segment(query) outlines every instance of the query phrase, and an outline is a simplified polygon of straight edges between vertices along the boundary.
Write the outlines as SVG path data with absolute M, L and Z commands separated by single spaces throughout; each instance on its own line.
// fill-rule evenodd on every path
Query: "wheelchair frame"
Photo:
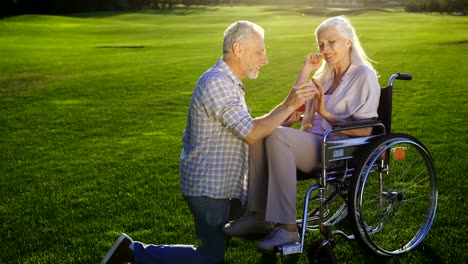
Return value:
M 322 144 L 322 167 L 307 179 L 315 179 L 316 183 L 308 188 L 305 195 L 302 218 L 296 221 L 300 231 L 300 243 L 282 245 L 277 248 L 279 254 L 285 255 L 303 253 L 305 248 L 305 238 L 309 232 L 318 231 L 324 236 L 324 240 L 314 240 L 308 248 L 308 256 L 310 263 L 337 263 L 333 252 L 334 242 L 333 236 L 338 235 L 350 240 L 356 240 L 361 247 L 371 254 L 387 257 L 404 253 L 416 247 L 426 236 L 435 217 L 437 202 L 436 174 L 432 158 L 425 146 L 418 140 L 410 135 L 391 132 L 392 94 L 394 80 L 412 80 L 411 74 L 396 73 L 389 78 L 388 86 L 382 89 L 379 106 L 379 120 L 359 121 L 334 125 L 324 133 Z M 373 127 L 373 134 L 369 136 L 333 140 L 333 135 L 341 131 L 366 127 Z M 349 219 L 353 234 L 348 234 L 344 231 L 335 228 L 343 219 Z M 340 205 L 333 205 L 340 197 L 342 201 Z M 315 207 L 310 205 L 315 202 Z

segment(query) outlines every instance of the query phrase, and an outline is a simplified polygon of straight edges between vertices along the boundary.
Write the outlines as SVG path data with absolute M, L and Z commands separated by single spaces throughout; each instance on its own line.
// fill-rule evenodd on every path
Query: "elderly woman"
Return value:
M 309 84 L 317 88 L 316 96 L 307 102 L 303 116 L 301 130 L 290 128 L 292 124 L 299 121 L 302 113 L 298 112 L 292 115 L 266 139 L 250 146 L 249 193 L 247 208 L 248 214 L 244 217 L 226 224 L 224 228 L 225 233 L 230 236 L 244 236 L 254 234 L 269 234 L 257 247 L 262 251 L 273 251 L 276 246 L 299 241 L 299 236 L 296 224 L 296 175 L 297 169 L 307 173 L 311 171 L 319 165 L 321 141 L 325 130 L 335 122 L 376 118 L 380 94 L 380 88 L 376 73 L 367 57 L 349 20 L 342 16 L 328 19 L 318 26 L 315 32 L 316 39 L 320 53 L 307 55 L 295 86 L 304 85 L 315 70 L 313 78 Z M 351 136 L 363 136 L 371 134 L 371 128 L 362 128 L 342 132 L 342 137 Z

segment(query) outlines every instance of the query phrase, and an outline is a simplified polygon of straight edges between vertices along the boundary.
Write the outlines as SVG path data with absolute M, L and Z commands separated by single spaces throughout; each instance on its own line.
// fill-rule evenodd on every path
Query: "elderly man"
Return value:
M 241 80 L 247 77 L 253 79 L 257 78 L 260 68 L 268 63 L 264 41 L 264 31 L 259 25 L 246 21 L 237 21 L 229 26 L 224 32 L 223 55 L 216 64 L 201 76 L 192 95 L 186 126 L 183 136 L 183 148 L 180 159 L 180 185 L 182 194 L 188 205 L 194 218 L 196 236 L 199 242 L 198 247 L 187 245 L 147 245 L 134 241 L 123 233 L 101 263 L 123 263 L 127 262 L 144 263 L 218 263 L 223 261 L 226 247 L 226 237 L 222 229 L 229 219 L 230 199 L 238 199 L 244 203 L 247 198 L 249 145 L 267 136 L 292 115 L 297 108 L 316 94 L 316 89 L 303 84 L 294 87 L 286 99 L 268 114 L 255 119 L 251 117 L 245 101 L 244 86 Z M 270 227 L 263 226 L 268 232 Z

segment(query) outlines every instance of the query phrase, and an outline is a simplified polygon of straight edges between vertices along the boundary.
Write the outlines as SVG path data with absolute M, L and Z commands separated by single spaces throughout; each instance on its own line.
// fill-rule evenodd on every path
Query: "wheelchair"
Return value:
M 364 250 L 373 255 L 387 257 L 402 254 L 413 249 L 421 243 L 430 229 L 436 213 L 438 191 L 436 185 L 436 174 L 432 158 L 426 147 L 418 140 L 409 134 L 391 132 L 392 98 L 393 84 L 395 80 L 412 80 L 411 74 L 397 73 L 391 76 L 386 87 L 382 88 L 378 112 L 380 120 L 360 121 L 334 125 L 325 132 L 322 143 L 322 159 L 320 169 L 307 175 L 298 171 L 298 183 L 311 180 L 314 184 L 308 187 L 305 193 L 301 219 L 296 220 L 301 238 L 299 243 L 281 245 L 277 248 L 278 254 L 287 255 L 307 252 L 310 263 L 337 263 L 333 250 L 335 243 L 334 237 L 338 235 L 350 240 L 355 240 Z M 341 131 L 372 126 L 373 132 L 371 136 L 333 139 L 333 135 Z M 321 234 L 323 239 L 314 239 L 306 250 L 306 237 L 314 232 Z M 341 230 L 338 226 L 342 221 L 347 231 Z

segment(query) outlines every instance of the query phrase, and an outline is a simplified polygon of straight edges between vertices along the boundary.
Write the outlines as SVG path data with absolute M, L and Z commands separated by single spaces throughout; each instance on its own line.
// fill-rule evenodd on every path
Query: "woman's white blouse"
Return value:
M 378 117 L 377 111 L 379 103 L 380 93 L 380 87 L 375 72 L 366 65 L 354 65 L 352 64 L 341 80 L 340 84 L 329 98 L 326 103 L 328 111 L 335 115 L 340 119 L 350 121 L 356 120 L 371 119 Z M 330 88 L 333 82 L 333 79 L 331 79 L 322 84 L 325 92 Z M 321 128 L 322 126 L 323 132 L 332 126 L 323 118 Z

